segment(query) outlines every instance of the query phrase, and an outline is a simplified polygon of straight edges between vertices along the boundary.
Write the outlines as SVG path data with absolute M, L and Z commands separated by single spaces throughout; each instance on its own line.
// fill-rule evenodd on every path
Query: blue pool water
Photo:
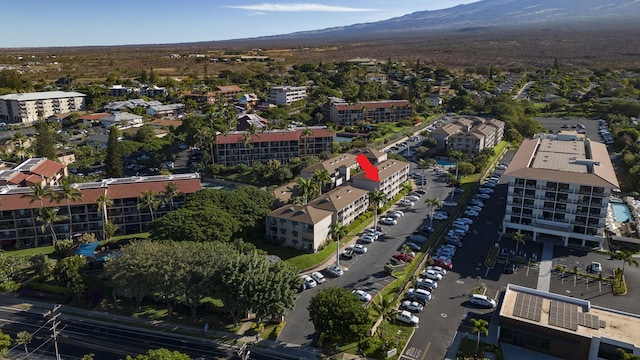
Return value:
M 337 142 L 351 142 L 352 140 L 352 138 L 336 136 L 334 136 L 334 141 Z
M 611 204 L 615 219 L 616 222 L 620 222 L 622 223 L 630 221 L 631 217 L 632 217 L 630 212 L 627 206 L 623 203 L 612 202 Z
M 456 164 L 455 162 L 451 162 L 446 160 L 439 159 L 436 161 L 438 165 L 447 167 L 448 166 L 455 166 Z

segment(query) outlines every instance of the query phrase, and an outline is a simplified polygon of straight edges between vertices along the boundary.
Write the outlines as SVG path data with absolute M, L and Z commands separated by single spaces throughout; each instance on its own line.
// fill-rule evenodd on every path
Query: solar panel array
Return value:
M 514 316 L 523 318 L 535 321 L 540 322 L 542 309 L 543 298 L 541 297 L 524 293 L 518 293 L 515 301 L 513 313 Z
M 602 328 L 606 327 L 606 323 L 604 321 L 600 321 L 598 317 L 599 316 L 589 314 L 581 313 L 579 313 L 578 318 L 578 325 L 586 327 L 597 330 L 600 328 Z
M 560 327 L 571 330 L 576 331 L 578 328 L 578 306 L 573 304 L 568 303 L 559 301 L 551 300 L 550 304 L 549 319 L 549 325 Z

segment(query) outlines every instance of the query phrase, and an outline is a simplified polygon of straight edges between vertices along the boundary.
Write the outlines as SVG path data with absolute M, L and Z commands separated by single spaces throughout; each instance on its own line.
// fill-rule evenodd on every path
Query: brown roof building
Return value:
M 523 142 L 504 174 L 509 181 L 509 187 L 503 229 L 510 233 L 520 232 L 536 240 L 548 240 L 565 246 L 574 245 L 593 247 L 601 247 L 603 243 L 607 208 L 612 190 L 619 186 L 608 152 L 604 144 L 586 140 L 581 135 L 574 132 L 566 132 L 562 134 L 542 134 L 537 137 Z
M 25 161 L 14 168 L 0 171 L 0 186 L 5 185 L 10 185 L 24 187 L 28 187 L 39 184 L 43 186 L 50 185 L 54 185 L 58 184 L 60 180 L 68 175 L 67 167 L 64 164 L 44 158 L 32 158 Z
M 332 219 L 332 212 L 330 211 L 307 206 L 292 204 L 279 208 L 266 215 L 266 235 L 269 240 L 280 243 L 282 246 L 291 247 L 311 252 L 315 252 L 325 243 L 329 236 Z

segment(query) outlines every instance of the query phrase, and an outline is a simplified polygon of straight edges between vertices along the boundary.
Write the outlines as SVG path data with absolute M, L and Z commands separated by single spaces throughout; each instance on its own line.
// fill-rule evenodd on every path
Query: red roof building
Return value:
M 340 98 L 330 98 L 328 102 L 322 106 L 322 110 L 325 120 L 342 125 L 354 125 L 364 120 L 370 123 L 389 122 L 394 122 L 404 120 L 412 115 L 412 111 L 408 100 L 401 100 L 369 101 L 350 104 Z

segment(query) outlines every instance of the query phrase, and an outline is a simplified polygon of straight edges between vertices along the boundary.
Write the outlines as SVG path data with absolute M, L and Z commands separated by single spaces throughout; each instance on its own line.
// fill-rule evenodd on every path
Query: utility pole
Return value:
M 60 315 L 59 309 L 62 305 L 60 304 L 56 304 L 51 311 L 46 311 L 43 316 L 51 318 L 46 322 L 52 324 L 50 329 L 52 332 L 52 336 L 55 348 L 56 360 L 61 360 L 57 341 L 58 331 L 57 327 L 61 322 L 57 320 Z

